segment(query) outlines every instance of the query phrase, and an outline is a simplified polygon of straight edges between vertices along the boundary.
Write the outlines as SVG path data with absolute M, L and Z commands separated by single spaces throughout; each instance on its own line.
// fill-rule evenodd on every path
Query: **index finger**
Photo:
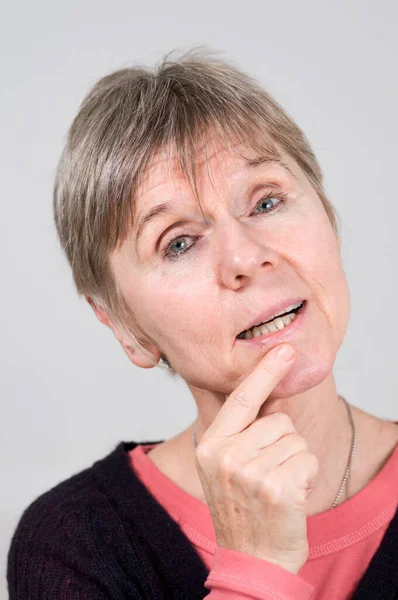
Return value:
M 262 358 L 250 374 L 245 379 L 229 396 L 206 431 L 206 435 L 222 437 L 229 437 L 242 431 L 254 421 L 261 407 L 277 384 L 291 368 L 295 354 L 295 350 L 290 344 L 284 343 L 274 347 Z M 290 357 L 282 352 L 282 349 L 291 350 Z

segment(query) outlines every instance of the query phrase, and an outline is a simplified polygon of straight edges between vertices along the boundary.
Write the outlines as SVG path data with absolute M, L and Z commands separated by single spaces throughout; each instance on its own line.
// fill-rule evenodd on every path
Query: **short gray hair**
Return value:
M 99 80 L 84 99 L 70 128 L 56 174 L 53 203 L 55 223 L 62 247 L 71 266 L 77 292 L 104 309 L 113 322 L 128 332 L 135 346 L 141 348 L 147 339 L 119 290 L 110 266 L 110 255 L 122 242 L 134 223 L 136 199 L 144 175 L 156 153 L 164 149 L 174 152 L 199 201 L 195 173 L 197 145 L 208 133 L 216 131 L 227 144 L 242 142 L 262 156 L 279 157 L 276 144 L 295 159 L 320 197 L 335 233 L 339 235 L 338 215 L 324 193 L 322 171 L 304 133 L 287 113 L 256 80 L 231 63 L 216 56 L 217 52 L 202 46 L 191 49 L 172 61 L 167 53 L 156 67 L 133 66 L 116 71 Z M 164 363 L 169 364 L 167 358 L 162 356 Z

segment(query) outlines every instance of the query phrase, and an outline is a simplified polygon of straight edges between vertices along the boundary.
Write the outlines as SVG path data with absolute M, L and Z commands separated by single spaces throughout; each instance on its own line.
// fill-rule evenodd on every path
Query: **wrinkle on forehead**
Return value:
M 214 170 L 211 165 L 214 161 L 218 168 L 222 163 L 223 167 L 217 170 L 226 184 L 226 177 L 230 178 L 237 177 L 248 159 L 254 160 L 261 157 L 254 150 L 241 141 L 230 145 L 224 143 L 220 145 L 218 138 L 213 138 L 201 147 L 197 154 L 196 166 L 199 172 L 203 167 L 211 183 L 215 188 Z M 178 180 L 187 181 L 187 176 L 182 167 L 179 157 L 174 155 L 174 149 L 166 156 L 167 150 L 163 149 L 157 153 L 142 177 L 142 182 L 139 195 L 147 193 L 167 183 L 172 184 Z M 281 161 L 282 154 L 275 145 L 275 151 L 270 151 L 266 154 L 270 160 Z M 196 179 L 200 179 L 204 176 L 203 172 L 196 173 Z M 226 152 L 226 157 L 220 160 L 219 155 Z M 240 146 L 243 151 L 238 151 Z M 263 151 L 262 156 L 267 156 Z M 212 150 L 209 154 L 209 146 Z

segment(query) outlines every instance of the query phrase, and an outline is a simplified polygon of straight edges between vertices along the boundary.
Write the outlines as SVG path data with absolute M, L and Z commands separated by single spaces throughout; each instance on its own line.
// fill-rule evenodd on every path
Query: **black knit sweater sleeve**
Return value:
M 112 555 L 106 551 L 113 546 L 114 531 L 118 529 L 118 521 L 107 499 L 93 483 L 90 470 L 86 470 L 61 483 L 35 500 L 23 513 L 13 536 L 8 554 L 7 579 L 10 600 L 120 600 L 128 598 L 140 600 L 141 596 L 138 590 L 129 589 L 129 595 L 124 593 L 117 568 L 112 569 Z

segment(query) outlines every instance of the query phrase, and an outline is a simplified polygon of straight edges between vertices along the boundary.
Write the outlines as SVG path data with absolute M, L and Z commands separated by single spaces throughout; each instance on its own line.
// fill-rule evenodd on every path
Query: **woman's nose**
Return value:
M 230 219 L 228 223 L 220 227 L 216 236 L 214 253 L 217 271 L 220 284 L 231 289 L 236 289 L 249 284 L 258 277 L 264 277 L 265 270 L 273 271 L 278 263 L 278 254 L 267 245 L 266 232 L 255 229 L 234 219 Z

